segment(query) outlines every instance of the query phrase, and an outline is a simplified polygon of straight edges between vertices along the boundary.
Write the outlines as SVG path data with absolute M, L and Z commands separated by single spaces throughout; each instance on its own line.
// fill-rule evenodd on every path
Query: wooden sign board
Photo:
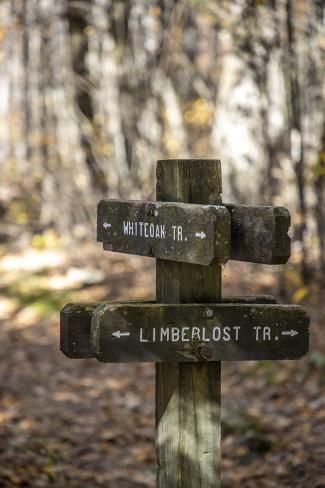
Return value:
M 128 253 L 196 264 L 208 265 L 214 262 L 223 263 L 228 259 L 266 264 L 282 264 L 288 262 L 291 242 L 288 232 L 290 225 L 290 214 L 284 207 L 236 205 L 228 204 L 223 206 L 176 203 L 131 201 L 103 200 L 98 204 L 97 240 L 102 242 L 105 250 Z M 230 215 L 231 227 L 231 245 L 230 238 L 228 211 Z
M 102 200 L 98 205 L 97 228 L 97 240 L 102 242 L 105 250 L 127 253 L 195 264 L 208 265 L 214 262 L 219 263 L 224 263 L 229 259 L 230 251 L 230 218 L 228 210 L 223 206 L 176 203 L 132 201 Z
M 76 359 L 87 358 L 93 358 L 97 355 L 91 351 L 90 344 L 90 339 L 91 319 L 93 311 L 100 305 L 104 304 L 109 305 L 109 302 L 94 302 L 90 303 L 82 303 L 68 304 L 61 310 L 60 319 L 60 349 L 67 357 Z M 221 302 L 226 303 L 276 303 L 275 298 L 269 295 L 262 295 L 258 296 L 250 296 L 244 297 L 236 296 L 223 298 Z M 146 304 L 155 303 L 154 301 L 147 301 Z M 129 300 L 127 304 L 132 303 Z
M 235 260 L 267 264 L 283 264 L 287 262 L 290 256 L 290 251 L 291 241 L 288 235 L 288 231 L 291 219 L 288 210 L 282 207 L 263 206 L 233 205 L 225 204 L 231 216 L 231 259 Z
M 179 304 L 175 305 L 157 304 L 103 304 L 96 308 L 92 314 L 91 325 L 91 346 L 98 360 L 109 362 L 177 362 L 202 361 L 288 359 L 298 359 L 307 353 L 309 345 L 309 318 L 302 307 L 292 305 L 260 304 L 249 305 L 245 304 Z

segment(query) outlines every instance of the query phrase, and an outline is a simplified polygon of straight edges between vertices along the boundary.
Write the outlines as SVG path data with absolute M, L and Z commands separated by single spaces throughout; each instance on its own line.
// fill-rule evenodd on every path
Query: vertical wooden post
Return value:
M 194 363 L 160 363 L 156 365 L 156 444 L 158 469 L 156 485 L 160 488 L 218 488 L 220 484 L 220 408 L 221 386 L 220 382 L 221 366 L 220 362 Z M 202 204 L 221 204 L 221 166 L 218 160 L 168 160 L 157 162 L 157 201 L 172 201 Z M 156 270 L 157 292 L 157 301 L 163 303 L 209 303 L 221 301 L 221 267 L 216 264 L 204 266 L 161 260 L 157 260 Z

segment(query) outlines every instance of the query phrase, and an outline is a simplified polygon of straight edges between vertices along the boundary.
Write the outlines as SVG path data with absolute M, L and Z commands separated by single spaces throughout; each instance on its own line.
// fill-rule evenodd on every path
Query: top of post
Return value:
M 222 190 L 222 185 L 221 164 L 220 160 L 214 159 L 171 159 L 169 160 L 158 160 L 156 169 L 157 181 L 157 200 L 186 202 L 190 202 L 198 204 L 203 204 L 220 205 L 222 202 L 221 196 Z M 175 195 L 175 181 L 176 185 L 177 191 Z M 208 195 L 208 202 L 206 196 L 206 195 Z

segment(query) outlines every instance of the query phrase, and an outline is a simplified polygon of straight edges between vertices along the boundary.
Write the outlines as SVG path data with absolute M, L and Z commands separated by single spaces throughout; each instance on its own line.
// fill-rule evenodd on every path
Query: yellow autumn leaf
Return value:
M 305 286 L 298 288 L 294 293 L 292 299 L 293 297 L 293 301 L 297 303 L 301 302 L 309 293 L 310 292 L 309 287 Z

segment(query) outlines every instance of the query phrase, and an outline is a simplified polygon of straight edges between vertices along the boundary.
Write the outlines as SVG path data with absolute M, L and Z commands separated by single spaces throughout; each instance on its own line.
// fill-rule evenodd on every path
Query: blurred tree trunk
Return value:
M 89 44 L 89 38 L 93 33 L 91 25 L 91 0 L 84 0 L 84 2 L 76 2 L 73 0 L 68 0 L 67 13 L 71 51 L 71 59 L 73 71 L 73 77 L 75 89 L 75 107 L 80 123 L 80 131 L 81 143 L 91 176 L 93 187 L 104 193 L 108 191 L 105 173 L 105 162 L 101 153 L 97 150 L 98 146 L 94 129 L 94 113 L 93 94 L 94 86 L 91 81 L 91 75 L 88 68 Z
M 321 280 L 325 282 L 325 199 L 324 195 L 325 191 L 325 123 L 324 123 L 320 150 L 319 150 L 317 163 L 314 168 L 315 177 L 314 184 L 316 196 L 315 213 L 316 217 L 317 227 L 319 246 L 319 264 Z
M 10 98 L 10 73 L 7 68 L 6 60 L 13 46 L 13 36 L 8 33 L 10 33 L 11 11 L 10 0 L 3 0 L 0 4 L 0 17 L 1 21 L 0 30 L 0 48 L 2 56 L 0 64 L 0 138 L 1 142 L 0 147 L 0 160 L 5 163 L 9 161 L 10 157 L 10 143 L 9 116 L 10 110 L 9 106 Z
M 307 213 L 305 189 L 305 165 L 304 134 L 302 122 L 302 101 L 301 84 L 299 78 L 299 62 L 297 52 L 296 35 L 294 13 L 294 4 L 292 0 L 286 0 L 287 47 L 286 66 L 285 72 L 287 76 L 288 118 L 289 122 L 291 155 L 296 175 L 296 180 L 298 196 L 299 214 L 299 221 L 295 226 L 295 239 L 301 242 L 302 250 L 302 258 L 301 265 L 303 280 L 308 281 L 309 275 L 307 249 L 305 239 Z

